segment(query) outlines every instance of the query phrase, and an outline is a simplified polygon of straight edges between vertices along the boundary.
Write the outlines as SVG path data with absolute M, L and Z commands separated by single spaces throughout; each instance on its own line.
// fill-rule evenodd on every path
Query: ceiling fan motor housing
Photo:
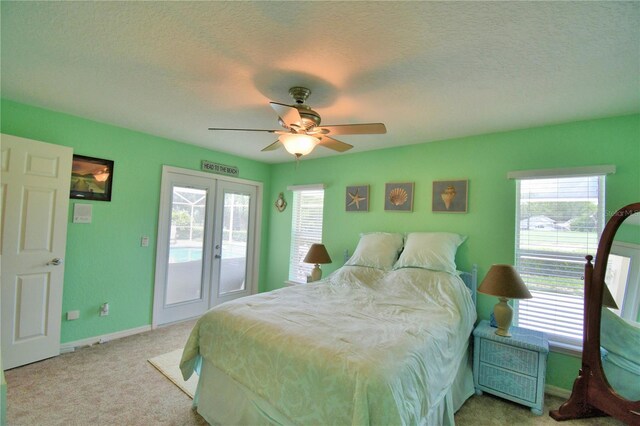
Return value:
M 312 128 L 320 125 L 321 119 L 320 115 L 315 111 L 305 105 L 293 105 L 298 111 L 301 117 L 302 121 L 302 126 L 308 130 Z
M 296 104 L 290 106 L 297 109 L 301 118 L 301 122 L 300 125 L 301 129 L 308 130 L 314 127 L 319 126 L 321 122 L 321 118 L 319 114 L 304 103 L 308 98 L 311 93 L 311 90 L 304 87 L 296 86 L 289 89 L 289 93 L 296 103 Z M 279 118 L 279 124 L 285 128 L 289 129 L 290 127 Z

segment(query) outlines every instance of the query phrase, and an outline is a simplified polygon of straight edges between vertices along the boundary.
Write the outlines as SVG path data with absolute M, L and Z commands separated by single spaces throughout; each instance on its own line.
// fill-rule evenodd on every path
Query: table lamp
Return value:
M 499 297 L 499 301 L 494 307 L 494 315 L 498 327 L 495 334 L 505 337 L 511 337 L 509 330 L 513 316 L 513 310 L 507 303 L 509 299 L 525 299 L 532 298 L 531 294 L 516 270 L 512 265 L 500 264 L 492 265 L 477 291 L 479 292 Z
M 322 278 L 322 272 L 318 264 L 322 264 L 333 263 L 324 245 L 316 243 L 311 245 L 311 246 L 303 261 L 305 263 L 309 263 L 316 264 L 312 271 L 311 277 L 311 281 L 316 281 Z

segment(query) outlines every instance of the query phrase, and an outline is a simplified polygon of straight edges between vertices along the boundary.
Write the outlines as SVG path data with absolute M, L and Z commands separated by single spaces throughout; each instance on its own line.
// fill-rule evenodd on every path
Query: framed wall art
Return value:
M 434 212 L 467 213 L 468 197 L 468 180 L 444 180 L 442 181 L 433 181 L 432 210 Z
M 413 182 L 409 183 L 385 183 L 385 211 L 397 211 L 412 212 L 413 208 L 414 184 Z
M 80 199 L 104 201 L 111 201 L 114 161 L 78 155 L 73 156 L 71 181 L 70 198 L 75 199 Z
M 348 212 L 367 212 L 369 209 L 369 185 L 359 185 L 357 186 L 347 186 L 346 190 L 345 203 L 345 210 Z

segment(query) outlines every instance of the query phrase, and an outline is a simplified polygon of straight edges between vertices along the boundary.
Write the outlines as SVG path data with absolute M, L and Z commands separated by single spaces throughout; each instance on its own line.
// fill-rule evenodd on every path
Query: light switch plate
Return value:
M 75 203 L 74 206 L 73 219 L 73 223 L 92 223 L 92 204 Z

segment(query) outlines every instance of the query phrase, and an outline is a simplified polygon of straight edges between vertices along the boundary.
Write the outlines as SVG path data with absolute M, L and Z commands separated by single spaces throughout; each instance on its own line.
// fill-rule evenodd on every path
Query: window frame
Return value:
M 290 186 L 286 189 L 292 191 L 292 203 L 291 236 L 290 245 L 288 279 L 285 284 L 292 285 L 305 283 L 306 279 L 301 278 L 311 274 L 313 264 L 306 264 L 302 262 L 310 245 L 314 243 L 322 243 L 324 207 L 324 184 L 314 184 L 312 185 L 300 185 Z M 303 235 L 298 235 L 301 227 L 298 222 L 301 209 L 306 208 L 299 203 L 304 202 L 304 196 L 313 197 L 313 193 L 321 193 L 322 200 L 322 205 L 318 211 L 313 212 L 313 223 L 306 223 L 306 230 Z M 309 224 L 313 227 L 311 230 Z
M 615 166 L 598 166 L 563 169 L 552 169 L 510 172 L 507 177 L 516 181 L 516 215 L 514 246 L 514 261 L 515 265 L 520 265 L 520 258 L 521 216 L 521 206 L 522 198 L 520 185 L 523 180 L 576 178 L 585 177 L 599 177 L 598 192 L 598 209 L 597 238 L 599 239 L 605 223 L 605 204 L 606 174 L 615 173 Z M 582 349 L 583 334 L 582 339 L 566 337 L 547 331 L 551 346 L 558 351 L 573 354 L 579 354 Z M 519 301 L 514 301 L 514 323 L 518 324 L 520 317 L 520 305 Z M 584 317 L 584 294 L 581 303 L 575 304 Z M 552 295 L 558 293 L 552 292 L 547 292 Z M 580 259 L 583 266 L 584 260 Z M 589 246 L 588 251 L 593 249 Z M 584 271 L 581 275 L 582 279 Z M 597 246 L 593 250 L 597 249 Z

